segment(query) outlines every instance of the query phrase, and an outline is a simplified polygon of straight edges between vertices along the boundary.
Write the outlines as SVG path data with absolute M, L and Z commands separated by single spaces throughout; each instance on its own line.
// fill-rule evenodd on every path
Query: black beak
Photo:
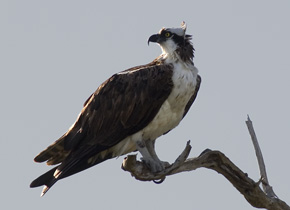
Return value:
M 153 42 L 158 43 L 160 42 L 160 35 L 159 34 L 155 34 L 151 36 L 150 36 L 148 40 L 148 44 L 149 46 L 149 42 Z

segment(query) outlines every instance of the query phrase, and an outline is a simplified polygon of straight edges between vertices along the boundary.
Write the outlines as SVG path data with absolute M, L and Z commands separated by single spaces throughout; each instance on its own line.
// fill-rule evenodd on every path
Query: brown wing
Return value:
M 168 65 L 156 65 L 156 63 L 151 63 L 146 66 L 136 67 L 114 75 L 102 84 L 90 98 L 86 102 L 84 107 L 75 123 L 67 133 L 41 153 L 35 159 L 36 162 L 40 162 L 47 161 L 47 164 L 56 164 L 64 161 L 69 155 L 69 159 L 88 157 L 94 155 L 115 145 L 126 137 L 135 133 L 146 126 L 152 120 L 159 110 L 161 106 L 170 93 L 173 86 L 172 79 L 172 66 Z
M 197 77 L 197 81 L 194 94 L 192 96 L 188 102 L 185 108 L 183 117 L 183 119 L 189 110 L 191 106 L 195 100 L 197 96 L 200 86 L 201 82 L 201 78 L 198 74 Z

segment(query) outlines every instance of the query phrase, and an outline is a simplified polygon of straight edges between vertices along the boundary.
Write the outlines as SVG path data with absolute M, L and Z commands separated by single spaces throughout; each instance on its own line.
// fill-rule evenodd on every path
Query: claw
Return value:
M 152 181 L 156 184 L 160 184 L 164 182 L 162 181 L 164 181 L 166 177 L 164 177 L 158 180 L 154 180 Z
M 170 165 L 168 162 L 157 161 L 153 159 L 149 158 L 147 159 L 143 158 L 141 159 L 151 171 L 153 173 L 155 173 L 163 171 L 166 167 Z

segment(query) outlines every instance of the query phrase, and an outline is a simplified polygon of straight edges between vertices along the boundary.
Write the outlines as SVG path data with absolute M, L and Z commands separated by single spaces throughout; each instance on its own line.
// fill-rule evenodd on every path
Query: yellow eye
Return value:
M 165 34 L 165 38 L 166 36 L 167 38 L 171 36 L 171 33 L 170 32 L 166 32 Z

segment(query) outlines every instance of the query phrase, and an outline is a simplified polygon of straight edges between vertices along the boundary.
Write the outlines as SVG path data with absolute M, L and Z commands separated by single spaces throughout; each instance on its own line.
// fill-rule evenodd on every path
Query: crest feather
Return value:
M 181 27 L 184 31 L 184 35 L 185 34 L 187 26 L 185 22 L 183 20 L 181 23 Z

